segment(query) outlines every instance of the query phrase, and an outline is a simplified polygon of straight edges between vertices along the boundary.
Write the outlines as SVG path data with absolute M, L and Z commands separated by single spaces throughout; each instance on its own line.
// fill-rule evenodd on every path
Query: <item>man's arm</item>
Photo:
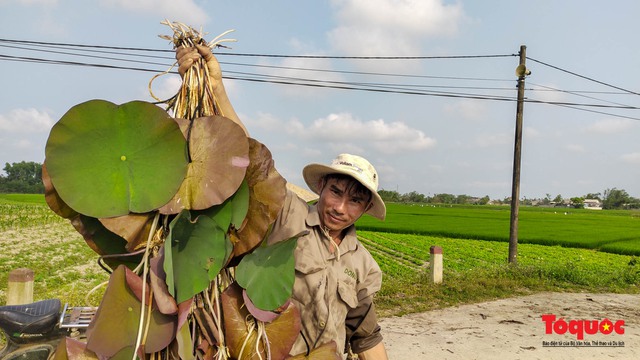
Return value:
M 370 349 L 358 354 L 358 358 L 361 360 L 388 360 L 388 358 L 384 344 L 381 342 L 377 344 L 377 345 Z
M 176 57 L 179 66 L 178 71 L 182 77 L 187 71 L 198 59 L 202 58 L 206 63 L 209 73 L 209 78 L 213 85 L 214 96 L 216 100 L 216 104 L 222 116 L 230 119 L 240 125 L 248 136 L 248 131 L 237 115 L 228 97 L 222 81 L 222 72 L 218 62 L 208 46 L 200 45 L 186 48 L 182 47 L 176 49 Z

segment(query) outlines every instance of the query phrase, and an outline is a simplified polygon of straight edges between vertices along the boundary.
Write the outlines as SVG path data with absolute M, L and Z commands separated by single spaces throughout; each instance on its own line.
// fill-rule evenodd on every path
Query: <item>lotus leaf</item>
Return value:
M 293 285 L 295 278 L 295 262 L 293 254 L 297 244 L 297 236 L 271 245 L 264 244 L 245 256 L 236 268 L 236 279 L 239 285 L 245 289 L 249 298 L 257 308 L 270 311 L 277 309 L 284 304 L 291 297 Z
M 126 249 L 127 244 L 126 240 L 108 230 L 102 225 L 98 219 L 93 218 L 79 214 L 70 221 L 74 227 L 83 237 L 90 248 L 94 250 L 97 254 L 105 256 L 104 260 L 106 264 L 115 269 L 118 265 L 123 264 L 130 268 L 136 267 L 142 259 L 142 255 L 136 255 L 128 253 Z M 110 256 L 112 255 L 122 255 L 120 256 Z
M 243 181 L 239 189 L 231 197 L 226 200 L 222 204 L 213 206 L 208 209 L 200 211 L 192 211 L 192 216 L 204 215 L 214 220 L 222 230 L 227 230 L 231 224 L 236 228 L 240 227 L 246 217 L 249 204 L 249 189 L 247 181 Z
M 134 101 L 119 105 L 102 100 L 92 100 L 72 107 L 52 128 L 45 149 L 47 167 L 51 180 L 61 199 L 73 209 L 82 214 L 97 218 L 126 215 L 130 212 L 145 213 L 161 207 L 171 199 L 184 179 L 188 160 L 185 152 L 186 141 L 177 124 L 164 110 L 150 103 L 139 101 Z
M 64 337 L 59 343 L 53 356 L 50 360 L 98 360 L 98 356 L 90 351 L 86 350 L 86 343 L 74 338 L 68 337 Z
M 234 244 L 234 257 L 239 257 L 257 247 L 264 238 L 282 208 L 286 194 L 286 182 L 275 168 L 271 153 L 268 148 L 254 139 L 250 139 L 250 165 L 247 171 L 246 177 L 250 190 L 249 207 L 245 222 L 238 231 L 230 233 Z
M 241 360 L 253 360 L 269 358 L 266 356 L 264 343 L 260 341 L 260 348 L 256 350 L 257 331 L 258 326 L 247 322 L 255 322 L 243 305 L 242 290 L 235 282 L 222 293 L 222 302 L 224 317 L 225 334 L 228 348 L 232 357 Z M 301 327 L 299 311 L 291 302 L 288 307 L 273 322 L 264 324 L 266 338 L 269 344 L 270 358 L 274 359 L 283 359 L 287 357 L 300 331 Z M 247 331 L 251 327 L 255 329 L 251 332 Z M 242 349 L 247 337 L 246 346 Z
M 248 139 L 242 128 L 230 119 L 220 116 L 199 117 L 191 121 L 184 119 L 176 119 L 187 139 L 190 159 L 186 177 L 174 197 L 159 210 L 164 214 L 177 214 L 181 209 L 194 210 L 202 210 L 220 204 L 236 192 L 244 178 L 249 161 L 249 146 Z
M 45 191 L 45 200 L 48 205 L 52 211 L 63 218 L 70 219 L 78 215 L 76 211 L 72 209 L 62 200 L 53 186 L 50 177 L 46 168 L 46 160 L 42 167 L 42 179 Z
M 108 230 L 123 238 L 127 241 L 126 249 L 129 251 L 134 251 L 146 245 L 156 212 L 151 212 L 142 214 L 132 213 L 127 215 L 115 217 L 99 219 L 100 223 Z
M 105 294 L 92 322 L 87 330 L 87 349 L 93 351 L 101 358 L 109 358 L 123 351 L 127 352 L 132 355 L 133 348 L 136 342 L 140 319 L 141 303 L 127 285 L 126 276 L 127 269 L 123 266 L 119 266 L 111 275 Z M 167 346 L 175 337 L 177 327 L 178 317 L 161 314 L 157 309 L 151 309 L 151 315 L 146 317 L 148 308 L 145 308 L 145 322 L 148 322 L 148 333 L 146 341 L 142 343 L 146 352 L 151 353 L 159 351 Z
M 161 247 L 158 255 L 154 257 L 149 261 L 150 267 L 149 280 L 151 288 L 154 294 L 154 300 L 157 304 L 159 310 L 164 314 L 176 314 L 178 311 L 178 306 L 175 300 L 171 295 L 168 290 L 166 282 L 166 274 L 163 269 L 164 257 L 164 249 Z
M 165 243 L 164 254 L 164 267 L 168 289 L 179 304 L 192 297 L 196 294 L 206 289 L 226 263 L 232 251 L 232 245 L 224 230 L 220 228 L 213 219 L 203 215 L 198 216 L 192 222 L 189 210 L 183 210 L 170 222 L 170 234 Z

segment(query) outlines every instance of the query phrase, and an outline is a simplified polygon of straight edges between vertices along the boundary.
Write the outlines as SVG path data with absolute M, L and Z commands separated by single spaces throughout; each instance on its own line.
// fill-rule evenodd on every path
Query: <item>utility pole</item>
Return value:
M 517 261 L 518 229 L 519 199 L 522 137 L 523 117 L 524 94 L 525 88 L 525 77 L 531 73 L 526 67 L 526 46 L 521 44 L 519 55 L 519 63 L 515 72 L 518 77 L 517 88 L 517 98 L 516 121 L 515 134 L 514 155 L 512 187 L 510 226 L 509 249 L 508 262 L 515 265 Z

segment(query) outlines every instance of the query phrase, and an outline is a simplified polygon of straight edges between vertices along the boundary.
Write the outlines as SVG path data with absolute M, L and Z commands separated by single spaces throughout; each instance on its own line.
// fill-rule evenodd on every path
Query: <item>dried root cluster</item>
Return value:
M 178 93 L 172 98 L 167 101 L 167 110 L 173 111 L 174 117 L 192 120 L 202 116 L 223 115 L 219 112 L 213 90 L 214 84 L 210 81 L 209 70 L 204 60 L 201 57 L 184 75 L 182 85 Z M 222 42 L 235 42 L 235 39 L 225 39 L 224 36 L 234 30 L 229 30 L 221 34 L 208 43 L 204 38 L 206 34 L 182 23 L 165 20 L 161 23 L 168 26 L 174 31 L 172 36 L 164 35 L 160 35 L 161 38 L 171 41 L 174 48 L 185 47 L 192 47 L 196 45 L 205 45 L 211 49 L 223 47 Z

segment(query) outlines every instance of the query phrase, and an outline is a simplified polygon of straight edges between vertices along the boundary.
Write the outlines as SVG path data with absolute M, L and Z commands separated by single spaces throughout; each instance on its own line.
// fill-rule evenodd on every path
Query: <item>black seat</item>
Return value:
M 0 306 L 0 326 L 9 336 L 16 337 L 20 334 L 43 334 L 51 331 L 56 324 L 60 313 L 61 303 L 59 299 L 49 299 L 28 304 L 20 305 L 16 305 Z

